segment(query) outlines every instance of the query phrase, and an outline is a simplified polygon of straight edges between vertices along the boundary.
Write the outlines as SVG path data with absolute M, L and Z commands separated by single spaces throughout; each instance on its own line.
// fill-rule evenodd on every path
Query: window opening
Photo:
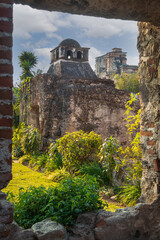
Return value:
M 77 59 L 81 59 L 82 58 L 82 54 L 81 51 L 78 51 L 77 54 Z
M 67 52 L 67 59 L 71 59 L 72 57 L 72 52 L 73 51 L 69 50 Z

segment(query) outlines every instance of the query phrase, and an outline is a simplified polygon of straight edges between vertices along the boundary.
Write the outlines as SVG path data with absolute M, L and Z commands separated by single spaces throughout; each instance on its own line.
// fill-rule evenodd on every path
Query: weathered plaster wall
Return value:
M 160 130 L 160 126 L 159 122 L 160 116 L 160 28 L 156 27 L 149 23 L 139 23 L 138 26 L 139 26 L 138 47 L 140 54 L 140 63 L 139 70 L 141 82 L 141 107 L 142 111 L 141 118 L 141 139 L 143 150 L 143 166 L 142 189 L 142 197 L 146 202 L 150 202 L 154 200 L 160 192 Z
M 130 99 L 130 94 L 126 91 L 121 91 L 116 89 L 112 80 L 92 79 L 72 79 L 56 78 L 55 76 L 47 74 L 43 74 L 32 79 L 30 83 L 31 94 L 29 97 L 30 101 L 29 106 L 27 109 L 27 116 L 26 122 L 40 129 L 44 139 L 44 144 L 49 143 L 48 139 L 53 139 L 61 137 L 67 132 L 71 132 L 79 130 L 83 130 L 87 132 L 94 131 L 99 134 L 104 138 L 112 136 L 117 138 L 121 144 L 126 144 L 128 140 L 128 136 L 126 134 L 126 122 L 122 120 L 125 118 L 124 114 L 126 110 L 125 107 L 126 102 Z M 24 109 L 25 102 L 21 99 L 21 109 Z M 136 107 L 139 108 L 139 102 L 137 101 Z
M 12 62 L 12 32 L 13 28 L 12 19 L 12 12 L 13 0 L 0 0 L 0 190 L 6 187 L 8 183 L 12 178 L 11 169 L 12 160 L 11 156 L 12 120 L 12 75 L 13 71 Z M 8 236 L 10 232 L 10 224 L 13 220 L 13 208 L 11 204 L 6 201 L 6 196 L 0 191 L 0 240 Z

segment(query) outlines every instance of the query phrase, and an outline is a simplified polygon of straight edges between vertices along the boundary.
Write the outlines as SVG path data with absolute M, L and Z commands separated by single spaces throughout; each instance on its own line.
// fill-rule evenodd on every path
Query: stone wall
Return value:
M 142 199 L 146 202 L 150 202 L 157 198 L 157 196 L 160 192 L 160 128 L 159 124 L 160 114 L 160 52 L 160 28 L 156 27 L 149 23 L 139 23 L 138 26 L 139 26 L 138 47 L 140 54 L 140 63 L 139 70 L 141 82 L 141 98 L 140 96 L 142 113 L 141 116 L 141 139 L 143 150 L 143 171 L 142 184 Z
M 8 184 L 12 177 L 11 170 L 12 159 L 11 158 L 11 151 L 12 145 L 11 147 L 12 140 L 11 142 L 12 134 L 12 75 L 13 71 L 12 62 L 12 32 L 13 28 L 12 17 L 12 12 L 13 0 L 0 0 L 0 190 L 6 187 Z M 6 196 L 0 191 L 0 239 L 3 239 L 9 235 L 10 231 L 10 224 L 13 220 L 13 208 L 11 204 L 6 201 Z
M 21 101 L 21 116 L 24 108 L 24 104 L 28 105 L 26 122 L 40 129 L 44 140 L 44 146 L 48 145 L 50 139 L 55 139 L 61 137 L 67 132 L 71 132 L 81 130 L 88 132 L 93 131 L 101 135 L 103 139 L 112 136 L 117 138 L 121 144 L 126 144 L 128 140 L 128 136 L 126 134 L 126 122 L 124 121 L 125 105 L 130 98 L 130 94 L 126 91 L 116 90 L 113 81 L 109 80 L 95 79 L 61 79 L 49 74 L 44 74 L 36 77 L 31 80 L 30 85 L 31 94 L 29 95 L 30 102 L 24 103 L 23 98 Z M 137 106 L 136 110 L 139 106 L 139 102 L 137 101 Z

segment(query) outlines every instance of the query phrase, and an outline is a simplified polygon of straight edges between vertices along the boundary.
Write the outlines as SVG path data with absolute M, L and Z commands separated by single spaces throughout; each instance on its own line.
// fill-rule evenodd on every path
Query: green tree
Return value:
M 112 76 L 112 78 L 114 81 L 117 89 L 124 90 L 128 90 L 130 92 L 134 93 L 138 93 L 140 90 L 140 86 L 138 73 L 132 74 L 122 73 L 120 77 L 118 74 Z
M 20 65 L 20 66 L 22 69 L 22 71 L 21 80 L 26 78 L 28 77 L 32 77 L 34 75 L 32 71 L 32 68 L 36 66 L 37 64 L 37 57 L 33 54 L 35 53 L 24 51 L 23 51 L 19 57 Z

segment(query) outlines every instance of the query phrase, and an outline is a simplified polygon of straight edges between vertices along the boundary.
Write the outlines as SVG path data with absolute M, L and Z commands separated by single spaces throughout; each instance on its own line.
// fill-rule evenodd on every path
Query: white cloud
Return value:
M 95 58 L 102 55 L 102 54 L 99 50 L 94 47 L 91 47 L 89 51 L 89 62 L 93 70 L 95 70 Z
M 139 56 L 127 56 L 127 64 L 132 65 L 138 65 L 139 61 Z
M 68 15 L 68 19 L 72 22 L 72 27 L 74 27 L 74 26 L 78 28 L 80 33 L 89 37 L 101 37 L 108 38 L 114 35 L 120 36 L 125 34 L 127 33 L 134 34 L 138 34 L 138 32 L 137 23 L 132 21 L 126 21 L 113 19 L 109 19 L 94 17 L 83 16 L 77 15 Z
M 63 38 L 60 36 L 58 31 L 61 30 L 63 31 L 62 28 L 68 28 L 69 31 L 75 31 L 81 36 L 93 37 L 93 38 L 97 37 L 101 37 L 108 38 L 115 35 L 119 36 L 123 35 L 127 33 L 134 34 L 138 33 L 137 27 L 137 23 L 132 21 L 127 21 L 112 19 L 108 19 L 97 17 L 91 17 L 87 16 L 66 14 L 57 12 L 52 12 L 33 9 L 31 7 L 27 6 L 18 5 L 14 5 L 14 26 L 15 24 L 14 35 L 17 37 L 29 39 L 33 33 L 45 33 L 48 38 L 56 37 L 60 42 Z
M 14 5 L 14 26 L 15 24 L 14 32 L 14 36 L 21 38 L 28 39 L 32 37 L 30 36 L 34 33 L 53 33 L 57 31 L 59 27 L 63 27 L 67 25 L 67 21 L 63 21 L 59 18 L 61 18 L 61 13 L 54 12 L 44 11 L 33 9 L 31 7 L 27 6 L 23 6 L 18 4 L 19 5 Z
M 34 52 L 36 56 L 37 56 L 39 60 L 38 59 L 38 63 L 36 67 L 37 69 L 41 69 L 44 73 L 47 72 L 48 68 L 49 70 L 50 60 L 50 51 L 53 49 L 49 48 L 37 48 L 33 50 L 35 51 Z
M 50 50 L 51 52 L 52 48 L 37 48 L 35 49 L 34 50 L 35 54 L 38 56 L 44 57 L 48 59 L 49 57 L 50 59 Z
M 48 71 L 50 63 L 50 60 L 45 58 L 44 58 L 40 61 L 38 61 L 38 63 L 36 67 L 36 69 L 39 69 L 43 71 L 43 73 L 46 73 Z
M 32 43 L 29 41 L 25 42 L 20 45 L 25 49 L 32 49 L 33 47 L 33 43 Z
M 52 32 L 48 32 L 47 34 L 46 32 L 46 36 L 49 38 L 55 38 L 59 40 L 60 42 L 64 39 L 59 35 L 57 34 Z

